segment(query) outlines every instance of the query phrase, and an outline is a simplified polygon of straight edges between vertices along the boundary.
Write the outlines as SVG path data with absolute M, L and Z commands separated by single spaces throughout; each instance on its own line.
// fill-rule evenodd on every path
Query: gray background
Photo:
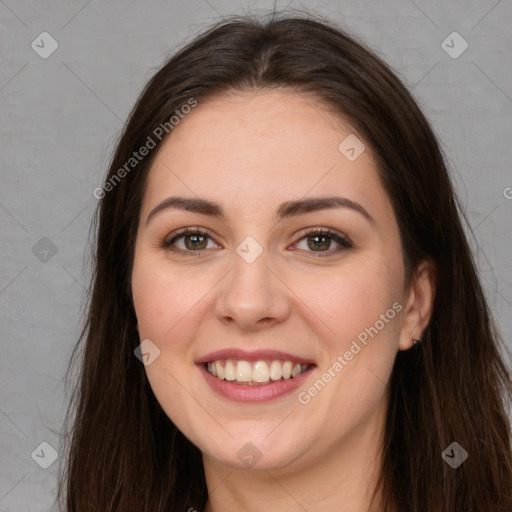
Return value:
M 0 388 L 0 511 L 51 511 L 54 498 L 59 459 L 45 470 L 36 461 L 49 461 L 50 449 L 38 446 L 44 441 L 60 452 L 59 432 L 69 396 L 63 381 L 66 366 L 79 332 L 86 283 L 90 275 L 88 240 L 89 227 L 96 201 L 92 191 L 101 184 L 116 138 L 142 87 L 171 52 L 221 15 L 273 9 L 274 1 L 178 0 L 171 2 L 29 1 L 0 0 L 0 109 L 1 113 L 0 262 L 1 367 Z M 492 310 L 510 347 L 512 292 L 511 238 L 512 188 L 511 160 L 512 63 L 512 6 L 509 0 L 421 1 L 399 0 L 277 2 L 277 7 L 307 8 L 328 16 L 359 35 L 393 66 L 417 98 L 441 139 L 458 192 L 476 236 L 472 243 Z M 470 46 L 457 59 L 449 56 L 440 44 L 456 30 Z M 48 40 L 42 44 L 37 36 L 46 30 L 58 43 L 58 49 L 45 60 L 30 46 L 33 40 L 48 51 Z M 453 52 L 461 49 L 461 41 L 448 39 Z

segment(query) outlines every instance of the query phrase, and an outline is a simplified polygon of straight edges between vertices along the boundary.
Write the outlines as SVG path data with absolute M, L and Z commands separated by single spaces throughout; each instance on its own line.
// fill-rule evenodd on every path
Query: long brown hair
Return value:
M 130 280 L 137 226 L 147 175 L 160 143 L 153 130 L 167 122 L 183 105 L 229 91 L 282 88 L 315 97 L 323 105 L 348 120 L 374 151 L 382 183 L 389 196 L 399 225 L 408 280 L 421 260 L 430 259 L 438 272 L 432 318 L 424 333 L 420 348 L 398 353 L 392 372 L 381 476 L 384 497 L 381 510 L 416 512 L 510 512 L 512 508 L 512 455 L 508 411 L 512 390 L 509 372 L 499 348 L 506 350 L 492 319 L 463 227 L 464 214 L 456 198 L 437 139 L 411 94 L 384 62 L 354 38 L 327 21 L 310 15 L 274 15 L 267 18 L 231 17 L 218 22 L 171 57 L 146 85 L 131 113 L 116 148 L 94 220 L 94 272 L 88 295 L 86 319 L 67 372 L 77 363 L 79 372 L 64 426 L 67 463 L 59 479 L 58 499 L 68 512 L 164 512 L 203 508 L 208 496 L 200 452 L 172 423 L 155 399 L 141 363 L 133 354 L 140 342 L 131 295 Z M 455 470 L 440 455 L 454 441 L 465 449 L 469 457 Z M 157 147 L 130 168 L 126 166 L 134 152 L 146 144 L 151 136 Z

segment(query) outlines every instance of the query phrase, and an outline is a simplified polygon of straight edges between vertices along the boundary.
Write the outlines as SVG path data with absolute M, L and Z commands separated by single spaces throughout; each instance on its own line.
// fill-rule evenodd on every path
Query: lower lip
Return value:
M 275 381 L 265 385 L 259 385 L 251 386 L 235 384 L 229 381 L 215 377 L 208 372 L 204 364 L 198 364 L 199 368 L 203 375 L 206 381 L 215 392 L 227 399 L 238 402 L 264 402 L 274 400 L 287 394 L 298 388 L 308 377 L 315 367 L 313 366 L 297 377 L 284 380 Z

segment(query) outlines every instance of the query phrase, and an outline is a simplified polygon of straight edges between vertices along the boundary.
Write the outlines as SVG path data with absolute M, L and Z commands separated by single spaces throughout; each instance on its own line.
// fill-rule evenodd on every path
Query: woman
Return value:
M 60 481 L 59 496 L 68 511 L 302 510 L 483 512 L 512 510 L 512 460 L 507 403 L 511 393 L 510 374 L 499 352 L 501 341 L 493 323 L 462 226 L 460 211 L 436 138 L 412 97 L 389 68 L 365 47 L 329 23 L 310 18 L 274 16 L 268 21 L 240 17 L 219 22 L 172 57 L 145 86 L 117 146 L 104 187 L 94 192 L 99 199 L 96 256 L 87 320 L 80 339 L 84 341 L 81 377 L 74 394 L 68 466 Z

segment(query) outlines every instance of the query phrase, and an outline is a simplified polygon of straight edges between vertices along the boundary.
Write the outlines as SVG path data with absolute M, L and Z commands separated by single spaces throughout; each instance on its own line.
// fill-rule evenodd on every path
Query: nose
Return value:
M 232 271 L 221 281 L 222 285 L 216 303 L 216 315 L 223 323 L 237 325 L 241 330 L 256 331 L 276 325 L 284 321 L 290 313 L 290 301 L 287 293 L 288 289 L 276 271 L 270 267 L 265 251 L 254 261 L 249 263 L 236 253 L 233 258 L 234 262 Z

